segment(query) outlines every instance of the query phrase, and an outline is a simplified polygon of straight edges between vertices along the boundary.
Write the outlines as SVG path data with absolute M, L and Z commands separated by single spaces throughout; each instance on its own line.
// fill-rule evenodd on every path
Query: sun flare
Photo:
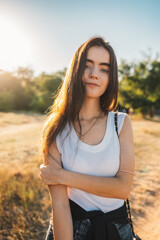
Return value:
M 33 40 L 31 40 L 31 36 L 24 31 L 26 30 L 16 23 L 12 21 L 8 18 L 0 16 L 0 69 L 5 69 L 3 70 L 9 69 L 28 64 L 31 64 L 27 61 L 32 57 L 33 53 Z

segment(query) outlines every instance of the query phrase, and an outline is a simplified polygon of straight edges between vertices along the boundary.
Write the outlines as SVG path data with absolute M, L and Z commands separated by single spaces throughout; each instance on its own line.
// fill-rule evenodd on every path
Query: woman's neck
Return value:
M 79 116 L 80 121 L 83 120 L 89 121 L 93 119 L 97 118 L 102 111 L 102 108 L 101 110 L 99 99 L 97 102 L 97 99 L 88 99 L 86 100 L 85 100 L 80 111 Z

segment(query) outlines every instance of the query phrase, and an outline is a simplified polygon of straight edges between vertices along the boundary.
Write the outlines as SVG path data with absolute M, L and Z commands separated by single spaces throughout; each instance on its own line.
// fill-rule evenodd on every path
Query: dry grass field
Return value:
M 0 240 L 14 240 L 18 239 L 25 240 L 36 239 L 43 240 L 44 238 L 51 212 L 48 190 L 41 182 L 39 175 L 39 166 L 42 161 L 38 154 L 41 133 L 44 122 L 44 116 L 36 114 L 18 113 L 1 113 L 0 114 L 0 201 Z M 151 120 L 132 116 L 132 120 L 134 135 L 136 168 L 133 187 L 130 198 L 133 220 L 136 232 L 144 240 L 160 240 L 160 228 L 159 224 L 160 206 L 160 179 L 159 175 L 160 169 L 160 120 L 155 118 Z

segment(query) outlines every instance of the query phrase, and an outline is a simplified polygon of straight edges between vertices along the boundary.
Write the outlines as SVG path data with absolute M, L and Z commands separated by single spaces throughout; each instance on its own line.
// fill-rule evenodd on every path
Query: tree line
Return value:
M 148 57 L 147 57 L 142 61 L 138 63 L 133 62 L 129 64 L 125 61 L 121 61 L 121 63 L 119 67 L 119 73 L 121 78 L 120 85 L 120 89 L 119 102 L 121 106 L 123 106 L 128 109 L 129 108 L 133 108 L 135 112 L 140 112 L 144 115 L 149 114 L 150 118 L 151 117 L 155 114 L 160 114 L 160 61 L 158 60 L 159 56 L 158 56 L 153 60 L 150 59 L 152 58 Z
M 61 84 L 65 75 L 66 69 L 57 72 L 53 74 L 49 74 L 42 72 L 38 77 L 34 77 L 34 73 L 32 69 L 28 68 L 20 67 L 14 72 L 8 72 L 0 71 L 0 111 L 8 112 L 9 111 L 30 111 L 44 113 L 49 106 L 53 103 L 54 99 L 54 95 L 56 91 Z
M 54 100 L 56 92 L 63 82 L 66 72 L 66 68 L 61 71 L 57 71 L 56 73 L 50 74 L 43 72 L 38 76 L 34 78 L 34 71 L 29 68 L 20 67 L 14 72 L 7 72 L 0 69 L 0 111 L 6 112 L 13 111 L 30 111 L 44 113 L 52 104 Z M 148 114 L 153 117 L 154 113 L 160 114 L 160 62 L 158 56 L 153 59 L 149 57 L 145 57 L 144 61 L 140 61 L 137 63 L 133 62 L 129 63 L 125 60 L 121 60 L 119 67 L 119 106 L 127 110 L 131 108 L 136 112 L 140 112 L 144 115 Z

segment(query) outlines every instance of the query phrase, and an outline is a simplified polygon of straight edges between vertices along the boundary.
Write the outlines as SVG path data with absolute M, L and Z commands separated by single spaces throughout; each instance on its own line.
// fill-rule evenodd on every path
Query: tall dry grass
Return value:
M 42 183 L 39 177 L 39 166 L 42 162 L 42 158 L 39 154 L 39 149 L 40 139 L 44 118 L 43 116 L 38 114 L 16 113 L 0 113 L 0 166 L 1 164 L 0 173 L 0 239 L 44 239 L 45 234 L 48 224 L 48 219 L 51 213 L 50 198 L 49 200 L 48 189 Z

